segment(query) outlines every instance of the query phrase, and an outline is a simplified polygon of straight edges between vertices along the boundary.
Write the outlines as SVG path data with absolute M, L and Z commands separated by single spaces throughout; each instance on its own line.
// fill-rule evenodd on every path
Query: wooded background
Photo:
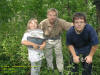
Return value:
M 100 37 L 100 0 L 0 0 L 0 75 L 29 75 L 30 71 L 30 63 L 27 58 L 28 56 L 27 49 L 25 46 L 21 45 L 21 40 L 24 33 L 25 32 L 27 23 L 30 18 L 37 18 L 39 22 L 46 18 L 47 10 L 47 9 L 51 8 L 55 8 L 57 9 L 59 13 L 59 17 L 66 20 L 70 22 L 72 22 L 72 18 L 74 13 L 77 12 L 83 12 L 86 14 L 88 23 L 92 25 L 96 30 L 98 34 L 99 39 Z M 69 64 L 69 53 L 67 47 L 66 49 L 65 40 L 65 33 L 66 33 L 65 31 L 62 35 L 63 54 L 64 58 L 64 74 L 67 75 L 70 71 L 70 67 L 72 67 L 73 66 Z M 100 73 L 100 50 L 100 46 L 98 50 L 97 50 L 95 55 L 93 59 L 93 75 L 99 75 Z M 48 73 L 48 72 L 45 59 L 44 59 L 42 64 L 41 71 L 41 75 L 52 75 L 52 72 Z M 58 75 L 58 72 L 56 66 L 55 67 L 55 75 Z M 81 75 L 82 70 L 81 67 L 81 63 L 80 65 L 80 69 L 79 74 Z M 53 59 L 55 60 L 55 58 Z M 53 62 L 55 63 L 55 61 Z M 55 54 L 54 55 L 55 57 Z

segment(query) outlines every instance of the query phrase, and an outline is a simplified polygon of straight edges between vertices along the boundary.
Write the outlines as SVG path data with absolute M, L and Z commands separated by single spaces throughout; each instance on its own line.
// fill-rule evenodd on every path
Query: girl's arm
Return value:
M 43 50 L 44 46 L 45 48 L 46 42 L 44 41 L 42 45 L 41 44 L 39 49 L 42 50 Z
M 20 43 L 27 46 L 30 45 L 34 47 L 36 50 L 38 47 L 38 45 L 29 41 L 25 40 Z

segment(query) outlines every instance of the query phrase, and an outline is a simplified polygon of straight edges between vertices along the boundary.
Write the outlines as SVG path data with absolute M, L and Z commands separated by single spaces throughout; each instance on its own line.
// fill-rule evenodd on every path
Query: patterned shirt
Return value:
M 43 30 L 45 38 L 46 37 L 51 38 L 55 38 L 59 37 L 62 32 L 62 31 L 67 30 L 72 26 L 72 23 L 68 22 L 65 21 L 65 20 L 57 18 L 53 26 L 51 25 L 48 19 L 46 19 L 41 22 L 40 23 L 39 27 Z

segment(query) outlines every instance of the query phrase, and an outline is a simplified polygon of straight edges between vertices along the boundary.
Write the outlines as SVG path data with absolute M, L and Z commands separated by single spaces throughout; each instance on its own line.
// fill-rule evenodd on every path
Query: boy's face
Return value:
M 53 11 L 49 11 L 51 12 L 48 12 L 47 17 L 50 23 L 54 23 L 54 21 L 55 21 L 57 17 L 57 13 Z
M 84 28 L 86 24 L 87 23 L 83 20 L 85 19 L 82 19 L 78 18 L 80 19 L 75 19 L 74 22 L 74 26 L 77 31 L 82 31 Z
M 30 29 L 36 29 L 37 27 L 37 21 L 33 20 L 35 21 L 31 21 L 30 26 L 29 24 Z

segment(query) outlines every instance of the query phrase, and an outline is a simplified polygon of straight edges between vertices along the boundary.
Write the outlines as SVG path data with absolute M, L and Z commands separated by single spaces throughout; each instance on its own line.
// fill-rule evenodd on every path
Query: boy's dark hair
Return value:
M 73 23 L 74 23 L 76 19 L 84 19 L 85 24 L 86 22 L 86 18 L 85 14 L 81 13 L 82 12 L 78 12 L 74 14 L 73 17 Z

